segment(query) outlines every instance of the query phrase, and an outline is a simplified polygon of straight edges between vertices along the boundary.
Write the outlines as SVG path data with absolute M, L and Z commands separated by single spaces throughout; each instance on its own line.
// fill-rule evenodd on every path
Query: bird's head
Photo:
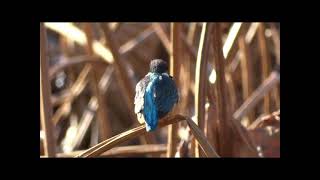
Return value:
M 167 62 L 163 61 L 165 60 L 157 59 L 155 59 L 151 61 L 150 64 L 150 72 L 155 73 L 160 73 L 160 74 L 164 73 L 168 71 L 168 67 Z

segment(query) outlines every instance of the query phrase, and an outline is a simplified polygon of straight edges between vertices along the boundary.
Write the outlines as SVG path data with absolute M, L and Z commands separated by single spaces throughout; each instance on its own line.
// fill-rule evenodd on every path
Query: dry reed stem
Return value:
M 63 99 L 63 103 L 58 109 L 55 113 L 52 118 L 52 120 L 55 126 L 60 121 L 63 116 L 65 116 L 70 113 L 70 106 L 73 100 L 80 95 L 80 94 L 88 83 L 87 77 L 91 69 L 91 64 L 87 64 L 82 70 L 79 75 L 77 79 L 73 84 L 69 91 L 68 90 L 65 96 L 65 99 Z M 100 80 L 99 85 L 102 92 L 103 93 L 105 93 L 109 84 L 108 83 L 110 78 L 113 71 L 113 67 L 109 67 L 110 71 L 106 70 Z M 91 99 L 89 102 L 93 99 L 91 97 Z
M 60 105 L 69 100 L 70 100 L 70 99 L 72 95 L 72 93 L 68 90 L 64 90 L 61 94 L 57 95 L 52 95 L 51 98 L 51 102 L 53 107 Z
M 91 83 L 90 81 L 92 91 L 93 91 L 94 96 L 96 96 L 98 103 L 97 113 L 97 117 L 99 124 L 99 129 L 100 135 L 102 139 L 106 139 L 111 136 L 111 131 L 112 133 L 110 121 L 108 118 L 107 112 L 107 108 L 105 102 L 105 98 L 104 93 L 101 93 L 99 86 L 99 79 L 97 71 L 95 71 L 94 66 L 92 66 L 91 77 L 90 75 Z M 93 56 L 94 54 L 93 48 L 89 45 L 93 44 L 94 39 L 93 38 L 93 32 L 92 25 L 89 23 L 84 23 L 84 30 L 87 40 L 86 51 L 89 56 Z
M 54 79 L 53 78 L 57 73 L 65 68 L 76 65 L 84 63 L 95 63 L 99 64 L 101 63 L 105 63 L 105 61 L 100 61 L 101 59 L 100 57 L 96 55 L 92 56 L 82 55 L 83 56 L 78 56 L 69 58 L 65 61 L 54 66 L 55 67 L 50 68 L 50 79 Z M 128 41 L 122 45 L 119 49 L 121 56 L 124 56 L 135 48 L 154 33 L 153 27 L 149 27 L 141 33 L 136 37 Z M 66 38 L 68 37 L 62 36 Z
M 147 155 L 149 155 L 147 154 L 160 155 L 166 153 L 167 149 L 167 145 L 165 144 L 150 144 L 146 145 L 135 145 L 125 146 L 115 147 L 105 152 L 98 156 L 99 157 L 108 157 L 127 156 Z M 68 153 L 61 153 L 57 154 L 57 157 L 74 157 L 84 152 L 84 150 L 80 150 L 82 151 L 75 151 Z
M 50 29 L 58 33 L 75 42 L 81 46 L 86 46 L 87 42 L 87 39 L 85 34 L 82 30 L 75 26 L 71 23 L 45 23 L 45 26 Z M 98 41 L 94 41 L 91 45 L 95 54 L 99 56 L 105 61 L 110 64 L 112 64 L 114 60 L 114 59 L 109 49 L 105 47 L 102 43 Z
M 86 110 L 81 114 L 83 114 L 81 118 L 80 122 L 78 126 L 77 135 L 74 139 L 72 143 L 72 148 L 74 148 L 78 147 L 83 139 L 86 132 L 94 116 L 94 112 L 97 110 L 98 106 L 97 98 L 94 96 L 92 97 L 91 97 L 87 105 L 85 106 L 90 110 Z M 99 82 L 99 86 L 101 93 L 103 93 L 104 94 L 107 90 L 109 86 L 112 79 L 111 78 L 113 70 L 113 68 L 112 66 L 108 66 L 101 78 Z
M 182 42 L 180 36 L 180 35 L 182 32 L 182 24 L 180 23 L 171 23 L 171 50 L 173 52 L 170 57 L 170 73 L 173 77 L 174 80 L 177 81 L 179 80 L 180 70 L 180 66 L 182 62 L 181 56 L 182 58 L 182 51 L 181 53 L 182 47 Z M 178 82 L 178 87 L 180 84 L 180 82 Z
M 77 30 L 77 33 L 84 36 L 84 37 L 77 39 L 76 39 L 68 33 L 64 32 L 62 27 L 54 26 L 52 26 L 52 23 L 48 23 L 45 25 L 51 29 L 72 40 L 73 40 L 79 44 L 83 46 L 86 44 L 82 43 L 87 41 L 87 40 L 82 31 L 76 27 L 67 23 L 68 24 L 67 27 L 71 26 L 73 29 Z M 123 48 L 127 46 L 127 43 L 125 43 L 124 46 L 121 46 L 120 49 L 125 49 L 124 53 L 123 51 L 124 54 L 128 52 L 128 51 L 133 49 L 136 45 L 135 46 L 131 46 L 131 48 Z M 108 62 L 113 62 L 113 56 L 111 60 L 110 58 Z M 96 50 L 97 49 L 94 49 L 96 54 L 100 55 L 102 54 L 97 53 Z M 107 56 L 103 56 L 103 57 L 106 61 L 105 57 Z M 101 45 L 102 47 L 104 46 L 102 45 Z M 132 105 L 128 106 L 131 107 L 131 106 Z M 146 34 L 141 34 L 144 35 Z M 122 53 L 121 56 L 123 55 Z
M 249 130 L 253 130 L 257 128 L 261 125 L 262 122 L 268 123 L 268 125 L 273 125 L 280 126 L 280 117 L 279 119 L 280 114 L 280 110 L 274 112 L 273 113 L 262 117 L 255 120 L 247 129 Z M 278 123 L 270 122 L 270 119 L 272 119 L 276 121 Z
M 89 127 L 94 116 L 93 112 L 96 112 L 99 106 L 97 100 L 97 99 L 94 95 L 92 98 L 91 96 L 87 106 L 88 108 L 89 109 L 84 111 L 80 121 L 77 135 L 74 139 L 74 148 L 78 147 L 83 139 L 85 134 Z M 113 67 L 107 67 L 99 82 L 99 88 L 101 92 L 101 93 L 105 94 L 107 90 L 110 85 L 112 79 L 111 78 L 113 70 Z
M 217 74 L 216 87 L 217 107 L 219 126 L 218 125 L 219 137 L 219 144 L 221 147 L 221 155 L 228 157 L 232 157 L 234 150 L 234 143 L 235 137 L 233 137 L 233 134 L 238 133 L 238 134 L 252 152 L 257 153 L 255 147 L 252 140 L 245 131 L 241 128 L 241 124 L 232 120 L 230 109 L 228 105 L 229 103 L 229 99 L 228 95 L 226 91 L 225 70 L 224 71 L 225 62 L 221 47 L 222 47 L 221 32 L 220 24 L 216 23 L 213 30 L 213 45 L 215 65 Z
M 232 112 L 236 111 L 235 110 L 234 107 L 238 107 L 238 104 L 235 98 L 235 90 L 233 81 L 232 76 L 236 69 L 240 63 L 241 58 L 240 57 L 240 53 L 238 50 L 235 58 L 231 59 L 232 60 L 231 62 L 227 62 L 228 66 L 226 70 L 227 70 L 227 72 L 226 76 L 229 78 L 227 82 L 229 92 L 230 96 L 230 100 L 232 105 Z M 252 42 L 256 34 L 260 23 L 251 23 L 249 27 L 247 31 L 246 30 L 246 28 L 244 28 L 243 32 L 238 35 L 239 36 L 246 34 L 245 35 L 245 40 L 246 44 L 250 45 Z M 250 24 L 248 24 L 245 23 L 246 26 Z M 246 31 L 246 33 L 244 32 Z
M 79 95 L 86 85 L 88 81 L 87 82 L 87 77 L 92 67 L 91 64 L 87 64 L 81 71 L 77 79 L 74 83 L 70 89 L 70 93 L 72 94 L 69 99 L 62 104 L 55 113 L 52 118 L 52 123 L 53 121 L 54 125 L 57 125 L 59 121 L 60 121 L 62 116 L 67 115 L 69 112 L 69 108 L 68 108 L 74 99 L 76 97 Z
M 119 49 L 118 44 L 116 40 L 112 34 L 109 29 L 109 26 L 105 23 L 101 23 L 101 26 L 103 30 L 105 39 L 108 43 L 110 49 L 115 60 L 114 62 L 116 75 L 119 80 L 120 89 L 124 90 L 124 94 L 128 108 L 132 113 L 133 107 L 132 109 L 134 95 L 133 88 L 130 81 L 129 76 L 122 61 L 121 62 L 121 57 L 118 51 Z
M 233 142 L 230 125 L 231 119 L 229 115 L 229 109 L 227 109 L 229 106 L 229 101 L 227 95 L 227 87 L 225 77 L 225 69 L 224 71 L 225 61 L 222 49 L 222 44 L 220 24 L 218 23 L 214 23 L 213 28 L 212 39 L 213 45 L 214 63 L 216 68 L 216 72 L 217 76 L 215 85 L 216 93 L 216 105 L 217 113 L 219 124 L 218 131 L 219 129 L 219 154 L 224 157 L 231 157 L 233 152 Z
M 99 122 L 95 121 L 91 123 L 91 127 L 90 132 L 91 130 L 90 137 L 90 143 L 89 147 L 91 147 L 99 143 L 99 130 L 98 123 Z
M 248 45 L 250 45 L 252 42 L 257 32 L 257 30 L 259 26 L 260 23 L 251 23 L 251 25 L 250 25 L 248 30 L 245 36 L 245 40 Z M 236 56 L 237 57 L 232 60 L 232 61 L 228 63 L 228 67 L 227 70 L 232 73 L 235 71 L 239 64 L 240 60 L 239 55 L 240 57 L 240 53 L 238 51 L 236 55 Z
M 101 58 L 95 55 L 93 56 L 83 55 L 79 55 L 81 56 L 76 56 L 68 58 L 64 58 L 67 60 L 62 60 L 64 61 L 60 62 L 49 69 L 49 73 L 50 79 L 51 81 L 55 76 L 56 74 L 64 69 L 68 68 L 72 66 L 79 65 L 87 63 L 97 64 L 98 65 L 105 64 L 105 62 L 100 60 Z
M 72 142 L 72 150 L 79 147 L 81 144 L 83 140 L 85 135 L 89 128 L 95 115 L 94 111 L 95 112 L 96 112 L 98 108 L 97 98 L 92 99 L 94 100 L 90 100 L 88 107 L 88 109 L 84 110 L 83 114 L 80 120 L 79 124 L 77 128 L 77 133 Z
M 243 23 L 235 22 L 237 23 L 233 23 L 228 33 L 227 39 L 226 40 L 223 46 L 223 54 L 226 62 L 226 66 L 228 66 L 236 56 L 238 51 L 238 41 L 239 37 L 246 33 L 249 27 L 247 23 Z M 233 78 L 233 74 L 228 71 L 228 69 L 226 69 L 226 79 L 228 90 L 228 94 L 230 98 L 230 100 L 231 106 L 229 111 L 234 112 L 238 106 L 238 104 L 236 96 L 236 91 L 234 82 Z
M 91 65 L 84 67 L 77 79 L 72 86 L 66 95 L 66 96 L 62 105 L 57 110 L 52 118 L 52 120 L 55 126 L 59 121 L 60 121 L 62 116 L 69 114 L 70 110 L 70 106 L 72 102 L 75 98 L 79 96 L 88 82 L 87 80 L 87 76 L 89 73 L 91 66 L 90 68 Z M 99 82 L 100 90 L 101 88 L 102 94 L 106 92 L 110 82 L 110 78 L 113 72 L 113 67 L 109 67 L 104 73 Z M 92 97 L 89 102 L 92 101 Z
M 265 36 L 265 27 L 264 23 L 260 23 L 260 25 L 258 29 L 258 35 L 259 49 L 261 58 L 262 74 L 262 81 L 263 81 L 267 78 L 268 78 L 270 71 L 270 57 L 268 51 L 267 44 Z M 264 98 L 264 113 L 268 114 L 271 112 L 270 95 L 272 94 L 268 93 Z
M 244 35 L 239 38 L 239 49 L 242 55 L 241 58 L 241 65 L 242 79 L 243 95 L 243 99 L 246 100 L 252 93 L 254 89 L 253 86 L 253 69 L 251 56 L 248 45 L 245 41 Z M 254 111 L 252 111 L 248 113 L 248 117 L 249 123 L 252 123 L 254 120 Z
M 211 85 L 208 85 L 207 88 L 207 93 L 209 104 L 209 108 L 207 108 L 207 121 L 206 128 L 208 140 L 215 146 L 213 147 L 218 147 L 218 138 L 215 134 L 217 131 L 217 122 L 216 113 L 214 107 L 216 107 L 215 102 L 214 91 L 211 91 L 215 89 L 209 86 Z
M 182 32 L 182 24 L 180 23 L 171 23 L 171 47 L 170 62 L 170 75 L 174 77 L 173 78 L 177 84 L 177 88 L 181 87 L 181 83 L 179 82 L 180 72 L 181 56 L 181 52 L 182 48 L 181 47 L 182 43 L 181 42 L 180 35 Z M 173 124 L 168 126 L 168 140 L 167 157 L 174 157 L 176 150 L 178 142 L 177 132 L 178 128 L 178 124 Z M 172 114 L 176 114 L 177 111 L 179 111 L 179 103 L 175 109 L 174 108 Z
M 92 147 L 80 154 L 75 157 L 93 157 L 97 156 L 106 151 L 112 148 L 116 145 L 122 143 L 126 141 L 130 138 L 131 139 L 137 137 L 137 136 L 142 134 L 141 130 L 142 131 L 143 131 L 145 127 L 140 126 L 138 127 L 125 132 L 112 137 Z
M 51 97 L 51 101 L 54 107 L 55 106 L 61 104 L 67 101 L 69 101 L 73 98 L 75 98 L 80 95 L 87 83 L 87 80 L 82 78 L 80 78 L 73 84 L 69 90 L 67 90 L 60 95 L 59 96 L 53 95 Z M 105 82 L 105 79 L 108 78 L 110 73 L 106 70 L 104 73 L 105 75 L 106 73 L 109 75 L 105 76 L 103 75 L 100 79 L 100 80 L 99 84 L 102 84 L 100 83 Z M 112 66 L 106 68 L 112 69 L 111 71 L 112 71 L 111 73 L 113 73 L 113 69 L 112 67 Z M 101 91 L 103 91 L 104 94 L 106 90 L 102 90 L 104 89 L 100 87 Z M 80 73 L 79 78 L 80 77 L 85 77 Z M 90 60 L 87 62 L 90 63 Z M 97 60 L 93 60 L 91 61 L 95 61 Z M 102 61 L 98 61 L 96 62 L 100 62 Z
M 191 140 L 190 144 L 191 142 L 190 147 L 190 155 L 191 157 L 195 157 L 195 151 L 196 141 L 193 136 L 191 139 Z
M 181 98 L 179 99 L 181 100 L 179 104 L 180 104 L 180 112 L 189 116 L 191 115 L 189 108 L 189 98 L 191 94 L 190 92 L 191 84 L 192 77 L 191 76 L 191 71 L 190 73 L 192 67 L 191 66 L 191 60 L 192 58 L 190 54 L 181 53 L 181 68 L 179 80 L 180 85 L 179 90 L 180 88 L 180 94 Z M 186 50 L 186 46 L 182 46 L 182 48 L 181 52 L 185 52 Z M 182 35 L 183 35 L 183 33 L 179 34 Z M 181 35 L 180 38 L 183 38 Z
M 154 30 L 159 38 L 161 42 L 165 48 L 167 50 L 168 54 L 172 54 L 171 50 L 171 46 L 172 46 L 170 42 L 169 38 L 162 27 L 160 23 L 153 23 L 152 25 L 154 29 Z
M 121 59 L 122 59 L 119 53 L 119 48 L 118 43 L 112 34 L 108 27 L 107 23 L 101 23 L 101 26 L 104 33 L 104 37 L 105 37 L 114 58 L 114 62 L 116 77 L 118 78 L 120 89 L 120 90 L 124 92 L 121 94 L 124 94 L 126 103 L 129 110 L 129 115 L 134 124 L 135 124 L 139 123 L 136 117 L 133 112 L 133 107 L 134 101 L 133 103 L 134 97 L 134 90 L 131 84 L 129 77 L 129 75 Z M 144 137 L 147 143 L 151 144 L 155 142 L 155 138 L 153 134 L 148 135 Z M 143 139 L 141 139 L 142 141 L 143 143 Z
M 252 138 L 248 133 L 248 131 L 240 124 L 242 123 L 232 120 L 232 125 L 234 126 L 231 126 L 233 130 L 234 131 L 238 132 L 238 133 L 240 137 L 247 146 L 246 147 L 257 157 L 259 157 L 258 152 L 256 148 L 257 147 Z
M 84 46 L 88 43 L 86 38 L 85 33 L 71 23 L 45 23 L 45 26 L 50 29 L 60 34 L 66 38 L 71 40 L 77 43 L 82 46 Z M 92 45 L 92 47 L 96 47 L 94 49 L 94 53 L 102 57 L 106 62 L 111 63 L 113 62 L 113 58 L 110 54 L 109 50 L 102 46 L 103 45 L 99 42 L 95 41 Z M 70 104 L 75 97 L 71 97 L 71 98 L 66 100 L 70 100 L 70 102 L 66 102 L 59 108 L 55 114 L 53 119 L 54 119 L 55 124 L 60 120 L 62 116 L 68 114 L 68 112 L 64 110 Z M 86 65 L 84 69 L 80 72 L 80 75 L 83 74 L 85 69 L 91 69 L 91 65 Z M 78 85 L 80 84 L 76 84 L 74 85 Z M 80 90 L 78 94 L 80 94 Z
M 81 46 L 85 46 L 87 40 L 83 31 L 78 28 L 71 23 L 45 23 L 45 26 L 50 29 L 58 33 L 66 38 L 75 42 Z M 100 56 L 103 60 L 109 64 L 112 64 L 114 60 L 112 55 L 109 49 L 105 47 L 102 43 L 98 41 L 94 41 L 92 45 L 93 49 L 95 55 Z M 133 39 L 122 45 L 119 49 L 122 52 L 121 55 L 122 56 L 126 54 L 133 49 L 145 39 L 151 35 L 146 32 L 141 33 L 136 39 Z M 132 43 L 134 45 L 128 45 Z M 138 42 L 134 43 L 135 40 Z
M 156 32 L 154 30 L 152 26 L 153 25 L 151 25 L 140 33 L 135 37 L 131 39 L 122 45 L 121 45 L 119 49 L 119 53 L 123 56 L 134 49 L 135 48 L 145 40 Z
M 196 123 L 200 128 L 200 129 L 204 131 L 205 123 L 205 113 L 206 93 L 206 88 L 208 79 L 207 78 L 207 67 L 208 63 L 209 47 L 211 39 L 211 36 L 212 24 L 203 23 L 198 53 L 197 58 L 196 68 L 195 87 L 195 115 Z M 198 143 L 196 143 L 195 150 L 195 157 L 200 157 L 200 147 Z
M 212 84 L 209 83 L 211 82 L 207 82 L 207 91 L 208 101 L 211 107 L 212 105 L 214 108 L 215 104 L 215 98 L 214 91 L 211 90 L 214 90 L 214 85 Z
M 72 100 L 79 96 L 86 86 L 88 82 L 87 77 L 84 78 L 86 79 L 79 79 L 77 82 L 79 83 L 75 83 L 69 86 L 71 86 L 71 87 L 65 90 L 63 90 L 61 94 L 57 95 L 52 95 L 51 98 L 51 102 L 53 106 L 56 106 L 61 105 L 65 103 L 67 104 L 72 103 Z M 64 110 L 62 109 L 55 111 L 61 113 L 63 113 L 58 116 L 59 118 L 68 113 L 61 110 Z M 69 79 L 74 82 L 76 81 L 71 79 L 73 78 L 72 77 Z M 56 122 L 57 119 L 55 118 L 54 122 Z M 70 73 L 73 71 L 70 72 L 70 68 L 68 72 Z
M 248 28 L 248 24 L 244 23 L 242 23 L 236 22 L 238 23 L 233 23 L 228 33 L 227 38 L 223 46 L 223 55 L 227 65 L 226 66 L 231 63 L 234 58 L 235 58 L 238 51 L 238 45 L 237 43 L 240 36 L 245 33 Z M 230 110 L 232 113 L 236 108 L 237 107 L 236 92 L 232 74 L 227 70 L 226 71 L 226 79 L 228 90 L 228 94 L 230 101 L 231 105 Z M 214 73 L 212 70 L 211 74 Z
M 272 32 L 272 40 L 274 44 L 275 48 L 276 63 L 279 65 L 280 65 L 280 35 L 276 27 L 275 23 L 270 23 L 270 27 Z
M 223 54 L 227 63 L 230 63 L 234 58 L 235 57 L 238 50 L 238 39 L 241 35 L 245 33 L 245 31 L 244 31 L 247 27 L 246 23 L 242 23 L 236 22 L 238 23 L 233 23 L 230 29 L 226 40 L 223 46 Z
M 63 90 L 62 92 L 57 95 L 53 94 L 51 96 L 51 102 L 53 107 L 55 107 L 61 104 L 70 99 L 71 94 L 69 90 Z M 67 56 L 70 54 L 70 50 L 68 49 L 68 45 L 69 45 L 67 40 L 65 37 L 61 37 L 59 44 L 63 56 Z M 75 80 L 75 70 L 70 67 L 66 67 L 66 72 L 68 75 L 69 81 L 67 81 L 67 88 L 69 88 L 72 86 L 72 82 L 76 81 Z M 63 64 L 63 62 L 68 62 L 63 60 L 58 62 L 58 65 L 55 65 L 52 66 L 54 67 L 50 67 L 49 72 L 49 78 L 51 82 L 54 78 L 54 76 L 52 76 L 52 70 L 58 69 L 58 67 L 59 64 Z M 62 110 L 61 112 L 62 108 L 59 116 L 62 116 L 63 111 Z M 54 72 L 57 73 L 58 73 L 58 71 Z
M 194 42 L 196 32 L 197 24 L 198 23 L 190 23 L 190 28 L 189 26 L 187 37 L 186 37 L 188 44 L 192 45 Z
M 276 61 L 277 65 L 280 65 L 280 36 L 278 31 L 277 31 L 275 23 L 270 23 L 270 25 L 272 33 L 272 38 L 274 45 L 275 49 Z M 280 108 L 280 98 L 279 89 L 279 85 L 277 85 L 277 86 L 274 90 L 274 91 L 273 95 L 274 93 L 275 103 L 277 108 Z
M 56 145 L 55 139 L 52 122 L 51 120 L 52 112 L 52 107 L 50 98 L 51 92 L 51 88 L 50 81 L 48 75 L 49 63 L 47 58 L 46 51 L 47 41 L 46 30 L 44 27 L 43 23 L 40 23 L 40 112 L 42 129 L 43 129 L 45 133 L 44 140 L 44 152 L 46 156 L 51 157 L 55 157 L 55 143 Z
M 147 133 L 145 128 L 145 124 L 143 124 L 139 126 L 117 135 L 106 140 L 100 143 L 95 146 L 88 149 L 80 154 L 79 154 L 74 157 L 96 157 L 103 153 L 124 142 L 134 138 L 140 135 Z M 195 136 L 204 150 L 206 155 L 207 154 L 211 157 L 217 157 L 214 149 L 205 138 L 199 127 L 194 124 L 190 118 L 182 116 L 183 115 L 175 115 L 173 116 L 164 118 L 159 121 L 158 128 L 161 128 L 174 123 L 177 123 L 183 120 L 187 120 L 191 125 L 192 132 L 195 133 Z
M 101 92 L 105 94 L 110 85 L 112 80 L 112 76 L 114 71 L 114 67 L 112 66 L 108 66 L 104 73 L 103 74 L 99 82 L 99 87 L 101 91 Z
M 276 84 L 280 82 L 280 74 L 277 72 L 272 72 L 267 79 L 263 81 L 263 82 L 252 94 L 241 106 L 233 115 L 233 117 L 235 120 L 239 120 L 249 112 L 254 107 L 266 94 L 270 92 L 270 91 Z
M 87 106 L 85 106 L 89 109 L 84 111 L 79 124 L 78 126 L 77 135 L 74 139 L 72 143 L 72 147 L 73 149 L 78 147 L 82 141 L 84 137 L 84 136 L 88 129 L 91 122 L 92 121 L 95 114 L 93 113 L 97 111 L 98 105 L 97 99 L 94 95 L 89 101 Z M 111 80 L 111 76 L 113 71 L 113 67 L 111 66 L 109 67 L 107 67 L 99 82 L 99 86 L 101 93 L 103 93 L 104 94 L 107 90 L 110 84 Z M 96 141 L 99 141 L 98 140 L 98 136 L 96 136 Z M 94 123 L 96 124 L 97 127 L 98 125 L 98 123 Z M 98 129 L 97 132 L 99 132 Z M 93 144 L 97 144 L 97 142 L 96 143 Z M 95 137 L 90 137 L 93 138 Z
M 237 98 L 236 95 L 236 91 L 235 84 L 233 78 L 233 74 L 230 74 L 232 73 L 226 71 L 225 76 L 227 88 L 228 94 L 227 94 L 230 100 L 230 112 L 234 112 L 238 106 Z
M 236 126 L 234 126 L 239 133 L 239 134 L 244 141 L 248 146 L 249 149 L 253 152 L 257 154 L 257 152 L 254 144 L 252 140 L 249 135 L 245 132 L 244 132 L 243 128 L 239 127 L 242 126 L 238 123 L 232 123 Z M 250 29 L 246 36 L 245 41 L 248 45 L 252 40 L 254 36 L 256 30 L 257 32 L 257 28 L 259 24 L 253 24 Z M 234 114 L 233 118 L 237 119 L 237 118 L 241 119 L 239 118 L 240 114 L 242 119 L 245 110 L 247 114 L 247 111 L 251 108 L 253 107 L 251 105 L 250 108 L 246 108 L 246 106 L 248 106 L 245 101 L 245 106 L 240 107 Z M 249 97 L 248 101 L 250 99 Z
M 245 39 L 247 43 L 248 44 L 252 43 L 253 40 L 257 33 L 260 23 L 251 23 L 250 27 L 249 28 L 247 33 L 246 34 Z
M 233 23 L 228 33 L 227 38 L 223 46 L 223 55 L 225 60 L 228 65 L 232 62 L 232 60 L 236 57 L 238 49 L 238 44 L 237 44 L 239 36 L 240 36 L 245 33 L 248 28 L 246 23 L 241 23 L 237 22 L 239 23 Z M 210 72 L 213 73 L 215 72 Z
M 76 78 L 77 78 L 76 69 L 71 67 L 72 66 L 67 66 L 66 69 L 65 73 L 66 73 L 68 77 L 67 86 L 67 90 L 63 90 L 63 94 L 60 94 L 63 96 L 52 96 L 51 99 L 54 106 L 60 105 L 61 104 L 68 100 L 73 94 L 69 91 L 72 86 L 73 82 L 75 82 Z M 59 47 L 62 53 L 64 62 L 68 62 L 69 58 L 72 54 L 72 51 L 71 44 L 67 38 L 63 36 L 60 36 L 60 47 Z M 78 102 L 80 103 L 76 106 L 76 110 L 79 114 L 82 110 L 82 106 L 80 105 L 84 104 L 84 97 L 80 97 Z M 53 75 L 50 73 L 52 69 L 51 67 L 49 70 L 49 75 Z M 51 79 L 53 79 L 53 76 L 50 76 Z M 58 67 L 57 66 L 53 66 L 53 68 L 54 70 L 54 67 Z M 55 100 L 54 97 L 57 97 Z M 65 58 L 66 56 L 67 58 L 67 59 Z
M 196 61 L 197 55 L 197 51 L 193 46 L 191 43 L 189 43 L 186 37 L 182 32 L 180 35 L 180 37 L 182 40 L 184 45 L 187 49 L 189 51 L 187 51 L 194 61 L 195 59 Z
M 116 146 L 117 145 L 126 141 L 134 138 L 140 135 L 146 134 L 145 124 L 142 124 L 142 125 L 112 137 L 90 148 L 81 154 L 76 157 L 91 157 L 96 156 Z M 172 124 L 181 121 L 185 119 L 185 117 L 180 115 L 176 115 L 174 116 L 165 118 L 159 121 L 158 128 L 164 127 L 170 124 Z
M 188 118 L 186 118 L 186 119 L 191 131 L 192 132 L 203 151 L 206 156 L 209 157 L 220 157 L 216 152 L 215 150 L 210 144 L 206 138 L 205 134 L 200 129 L 193 121 L 192 119 Z

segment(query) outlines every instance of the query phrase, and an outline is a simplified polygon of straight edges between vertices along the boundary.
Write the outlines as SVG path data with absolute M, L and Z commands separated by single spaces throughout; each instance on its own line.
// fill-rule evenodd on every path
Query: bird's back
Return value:
M 158 117 L 161 118 L 165 116 L 166 114 L 170 112 L 173 107 L 178 101 L 178 92 L 174 81 L 167 75 L 160 75 L 154 85 L 155 96 L 155 100 L 158 113 Z
M 165 73 L 161 74 L 155 73 L 149 73 L 136 85 L 135 108 L 135 113 L 137 114 L 139 122 L 142 123 L 144 120 L 147 124 L 147 131 L 152 130 L 156 128 L 159 119 L 163 117 L 170 112 L 173 107 L 178 101 L 178 92 L 175 83 L 170 76 Z

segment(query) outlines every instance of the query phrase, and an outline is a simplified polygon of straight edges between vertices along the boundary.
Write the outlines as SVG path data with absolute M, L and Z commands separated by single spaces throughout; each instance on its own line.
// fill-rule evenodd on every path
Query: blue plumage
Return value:
M 139 120 L 142 116 L 146 124 L 146 130 L 151 131 L 155 130 L 158 124 L 158 120 L 166 115 L 171 111 L 173 107 L 178 101 L 178 92 L 175 83 L 172 79 L 167 73 L 167 67 L 166 63 L 162 60 L 153 60 L 150 64 L 150 72 L 141 80 L 139 82 L 136 87 L 135 106 L 135 112 L 138 116 Z
M 151 74 L 150 79 L 151 79 L 147 86 L 146 91 L 144 97 L 144 107 L 143 112 L 144 118 L 146 122 L 146 127 L 147 131 L 150 131 L 155 129 L 157 125 L 158 119 L 157 105 L 156 100 L 154 97 L 155 89 L 155 85 L 158 80 L 157 75 L 153 74 Z

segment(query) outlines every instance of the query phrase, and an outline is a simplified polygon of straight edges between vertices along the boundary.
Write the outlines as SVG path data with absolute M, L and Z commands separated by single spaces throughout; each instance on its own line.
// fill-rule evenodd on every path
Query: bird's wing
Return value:
M 143 78 L 141 81 L 140 80 L 136 86 L 136 92 L 134 101 L 135 107 L 134 111 L 136 114 L 140 112 L 141 112 L 142 108 L 143 110 L 144 96 L 145 88 L 143 86 Z
M 134 102 L 135 105 L 134 110 L 135 114 L 137 114 L 137 120 L 138 120 L 140 124 L 142 124 L 144 123 L 144 119 L 142 114 L 141 113 L 143 109 L 144 103 L 144 97 L 145 89 L 143 85 L 144 84 L 144 80 L 142 80 L 144 79 L 140 80 L 136 86 L 136 92 Z
M 152 131 L 155 129 L 156 129 L 158 122 L 158 118 L 157 105 L 155 101 L 155 95 L 154 97 L 155 91 L 155 90 L 154 86 L 157 81 L 157 77 L 153 77 L 149 84 L 148 85 L 145 92 L 144 107 L 143 111 L 144 117 L 146 124 L 146 130 L 148 131 Z
M 142 112 L 144 105 L 144 96 L 146 87 L 150 79 L 149 78 L 149 74 L 146 75 L 146 76 L 137 83 L 135 90 L 136 92 L 134 101 L 135 107 L 135 109 L 134 110 L 136 114 L 140 112 Z
M 155 95 L 158 111 L 165 113 L 166 113 L 170 112 L 173 107 L 178 101 L 179 96 L 175 82 L 168 76 L 162 75 L 160 79 L 155 84 L 155 90 L 156 94 Z

